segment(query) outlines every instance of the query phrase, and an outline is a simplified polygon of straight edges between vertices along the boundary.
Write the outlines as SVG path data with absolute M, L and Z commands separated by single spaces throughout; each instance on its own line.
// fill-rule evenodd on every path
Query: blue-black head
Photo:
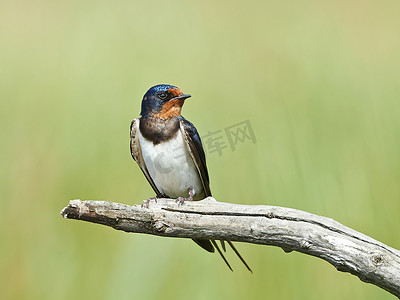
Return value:
M 185 100 L 191 96 L 182 92 L 182 90 L 175 86 L 162 84 L 151 87 L 148 91 L 147 91 L 143 98 L 141 106 L 141 116 L 151 116 L 166 119 L 177 116 L 181 115 L 181 109 Z

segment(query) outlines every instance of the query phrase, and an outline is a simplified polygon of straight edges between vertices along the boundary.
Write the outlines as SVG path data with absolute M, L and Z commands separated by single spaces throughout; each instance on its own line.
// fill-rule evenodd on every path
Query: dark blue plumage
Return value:
M 175 96 L 167 90 L 177 90 L 178 88 L 174 86 L 165 84 L 161 84 L 151 87 L 146 93 L 143 98 L 141 106 L 141 116 L 146 116 L 160 112 L 162 110 L 163 106 L 166 102 Z

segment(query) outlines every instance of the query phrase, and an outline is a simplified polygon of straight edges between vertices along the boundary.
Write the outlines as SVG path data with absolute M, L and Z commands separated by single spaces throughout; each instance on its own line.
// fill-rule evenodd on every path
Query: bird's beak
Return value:
M 183 94 L 181 95 L 180 95 L 176 97 L 175 97 L 172 99 L 170 100 L 181 99 L 186 99 L 192 96 L 189 94 Z

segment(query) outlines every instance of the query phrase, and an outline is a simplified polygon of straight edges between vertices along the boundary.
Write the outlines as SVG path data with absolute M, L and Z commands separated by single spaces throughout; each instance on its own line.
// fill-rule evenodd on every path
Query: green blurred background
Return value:
M 108 200 L 137 205 L 154 194 L 129 153 L 129 127 L 131 119 L 138 117 L 142 95 L 154 84 L 165 83 L 176 85 L 192 95 L 183 109 L 183 115 L 195 124 L 202 135 L 249 119 L 258 142 L 243 141 L 234 152 L 226 148 L 222 156 L 209 152 L 208 163 L 213 194 L 220 201 L 248 204 L 267 204 L 291 207 L 330 217 L 395 248 L 400 248 L 399 224 L 400 194 L 400 34 L 399 1 L 362 1 L 177 1 L 12 1 L 0 1 L 0 80 L 1 196 L 0 299 L 395 299 L 392 295 L 349 274 L 341 273 L 324 261 L 298 253 L 286 254 L 279 248 L 246 244 L 236 244 L 255 272 L 250 275 L 231 252 L 228 256 L 236 272 L 230 272 L 217 255 L 208 254 L 189 240 L 123 233 L 98 225 L 61 219 L 59 211 L 72 199 Z

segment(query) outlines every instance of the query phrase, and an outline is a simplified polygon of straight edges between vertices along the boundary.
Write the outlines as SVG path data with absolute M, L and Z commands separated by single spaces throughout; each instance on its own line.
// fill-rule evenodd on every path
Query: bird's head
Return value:
M 165 119 L 167 119 L 181 115 L 181 109 L 184 103 L 185 99 L 191 97 L 191 95 L 185 94 L 177 87 L 170 85 L 162 84 L 151 87 L 146 93 L 143 98 L 141 108 L 141 116 L 150 116 Z

